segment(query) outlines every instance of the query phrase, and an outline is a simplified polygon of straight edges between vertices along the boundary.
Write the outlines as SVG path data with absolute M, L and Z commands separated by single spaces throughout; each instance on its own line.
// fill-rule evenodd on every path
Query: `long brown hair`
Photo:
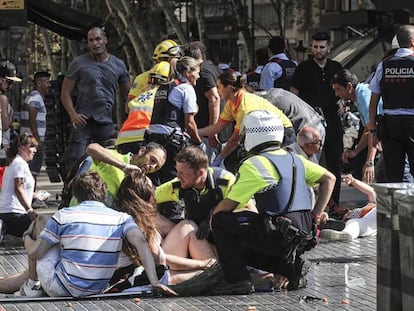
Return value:
M 158 247 L 157 242 L 157 238 L 158 234 L 156 228 L 156 220 L 157 212 L 155 204 L 150 203 L 150 199 L 154 197 L 154 189 L 152 185 L 145 175 L 138 173 L 134 173 L 124 178 L 119 188 L 117 195 L 120 201 L 120 210 L 132 216 L 132 217 L 144 235 L 151 249 L 154 253 Z M 138 263 L 140 260 L 137 252 L 134 247 L 127 243 L 123 243 L 123 250 L 130 258 L 133 263 Z

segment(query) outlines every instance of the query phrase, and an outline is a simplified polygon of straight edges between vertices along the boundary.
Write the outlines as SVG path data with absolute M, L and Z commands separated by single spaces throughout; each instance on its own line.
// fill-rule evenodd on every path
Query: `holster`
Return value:
M 293 260 L 295 253 L 302 253 L 313 248 L 316 244 L 316 227 L 314 226 L 311 232 L 307 233 L 299 229 L 292 225 L 292 221 L 288 218 L 281 216 L 274 216 L 267 214 L 263 214 L 263 218 L 265 229 L 269 236 L 274 237 L 278 244 L 282 247 L 283 251 L 280 253 L 281 257 L 287 260 Z

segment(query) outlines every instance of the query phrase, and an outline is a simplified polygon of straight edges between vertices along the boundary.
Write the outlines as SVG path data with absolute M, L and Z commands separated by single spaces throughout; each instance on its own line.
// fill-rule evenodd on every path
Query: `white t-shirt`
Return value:
M 6 169 L 3 178 L 3 182 L 2 187 L 0 193 L 0 213 L 21 213 L 25 214 L 27 213 L 25 209 L 21 204 L 18 199 L 15 193 L 14 180 L 16 178 L 23 178 L 24 186 L 24 190 L 25 196 L 30 203 L 32 201 L 35 183 L 34 179 L 32 175 L 28 164 L 20 155 L 16 155 L 15 159 L 11 163 Z

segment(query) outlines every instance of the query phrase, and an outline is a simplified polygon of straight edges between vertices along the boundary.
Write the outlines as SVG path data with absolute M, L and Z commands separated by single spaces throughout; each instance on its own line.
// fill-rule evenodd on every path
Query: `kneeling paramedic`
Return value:
M 284 133 L 282 122 L 276 116 L 265 111 L 253 111 L 244 117 L 241 129 L 245 136 L 245 147 L 250 155 L 239 167 L 235 183 L 226 197 L 212 212 L 211 225 L 220 261 L 227 282 L 219 290 L 221 294 L 248 294 L 254 290 L 249 279 L 248 265 L 260 269 L 282 275 L 289 279 L 288 289 L 293 290 L 306 286 L 306 274 L 311 266 L 299 256 L 316 245 L 316 225 L 330 197 L 336 177 L 322 167 L 303 158 L 290 153 L 280 148 Z M 319 183 L 320 192 L 313 211 L 306 188 L 306 184 L 312 185 Z M 258 213 L 249 211 L 237 212 L 239 208 L 244 206 L 254 196 Z

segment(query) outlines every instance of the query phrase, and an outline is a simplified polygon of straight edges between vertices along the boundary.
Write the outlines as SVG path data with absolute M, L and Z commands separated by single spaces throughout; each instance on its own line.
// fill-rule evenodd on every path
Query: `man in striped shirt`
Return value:
M 146 240 L 143 234 L 134 221 L 128 214 L 119 212 L 106 207 L 102 202 L 106 194 L 106 185 L 96 172 L 87 172 L 73 182 L 73 194 L 80 203 L 76 206 L 59 210 L 47 222 L 45 227 L 35 241 L 32 237 L 38 232 L 36 224 L 23 234 L 24 243 L 29 256 L 29 277 L 20 288 L 16 295 L 29 296 L 39 296 L 42 292 L 37 290 L 40 286 L 50 296 L 69 296 L 78 297 L 102 293 L 117 267 L 118 258 L 121 251 L 123 237 L 127 239 L 136 248 L 147 275 L 153 287 L 168 293 L 175 293 L 167 287 L 159 283 L 156 273 L 154 261 Z

